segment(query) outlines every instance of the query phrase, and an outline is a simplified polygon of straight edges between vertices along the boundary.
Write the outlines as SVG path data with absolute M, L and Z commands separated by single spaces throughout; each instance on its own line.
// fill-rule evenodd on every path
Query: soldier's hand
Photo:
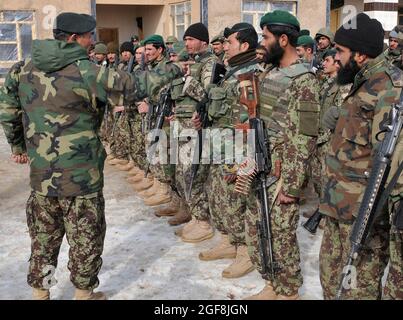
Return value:
M 322 123 L 323 127 L 332 131 L 334 131 L 335 130 L 338 118 L 339 118 L 340 112 L 339 108 L 335 106 L 331 106 L 325 113 L 323 116 Z
M 202 129 L 202 126 L 201 119 L 198 113 L 196 112 L 195 112 L 192 117 L 192 121 L 194 128 L 198 131 Z
M 148 113 L 149 107 L 148 103 L 143 101 L 144 102 L 142 102 L 138 105 L 138 109 L 139 113 Z
M 12 156 L 11 157 L 14 162 L 18 164 L 24 164 L 28 163 L 28 157 L 26 153 L 22 154 L 12 154 Z
M 121 112 L 123 112 L 125 110 L 124 106 L 115 106 L 113 110 L 114 113 Z
M 287 195 L 282 192 L 284 191 L 280 191 L 280 192 L 277 199 L 277 205 L 283 204 L 287 205 L 288 204 L 292 204 L 297 202 L 298 200 L 298 198 Z

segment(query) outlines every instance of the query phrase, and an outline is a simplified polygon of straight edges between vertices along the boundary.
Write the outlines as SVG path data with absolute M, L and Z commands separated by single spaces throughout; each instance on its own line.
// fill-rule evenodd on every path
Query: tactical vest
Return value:
M 284 131 L 286 127 L 286 118 L 289 102 L 285 93 L 288 88 L 292 85 L 294 79 L 308 73 L 312 73 L 309 69 L 309 65 L 301 63 L 285 68 L 273 68 L 267 75 L 265 79 L 261 82 L 260 91 L 260 115 L 266 124 L 272 148 L 284 142 Z M 300 133 L 307 135 L 315 135 L 315 129 L 317 134 L 319 122 L 317 118 L 313 124 L 312 121 L 316 117 L 311 117 L 313 113 L 319 112 L 319 110 L 311 110 L 314 106 L 302 103 L 301 101 L 300 106 Z
M 184 92 L 185 78 L 181 78 L 175 79 L 172 83 L 172 91 L 171 96 L 175 103 L 175 114 L 177 118 L 191 118 L 196 109 L 198 101 L 194 99 L 189 96 Z M 212 64 L 217 61 L 217 57 L 213 54 L 209 53 L 206 53 L 196 59 L 195 63 L 190 66 L 191 70 L 191 75 L 196 81 L 201 82 L 203 77 L 202 70 L 204 66 L 208 63 Z

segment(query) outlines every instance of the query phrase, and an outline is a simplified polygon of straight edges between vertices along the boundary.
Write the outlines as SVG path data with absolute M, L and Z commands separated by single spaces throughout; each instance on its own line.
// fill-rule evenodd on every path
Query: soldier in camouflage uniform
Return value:
M 326 216 L 324 231 L 320 254 L 320 277 L 325 299 L 334 299 L 339 288 L 341 275 L 351 249 L 350 236 L 354 220 L 367 184 L 374 154 L 378 144 L 376 137 L 380 130 L 380 124 L 391 109 L 392 104 L 399 100 L 403 84 L 401 71 L 393 66 L 389 66 L 382 55 L 384 31 L 380 22 L 370 18 L 365 14 L 361 13 L 353 18 L 357 25 L 357 29 L 345 29 L 343 26 L 337 30 L 335 38 L 337 52 L 336 57 L 342 67 L 338 75 L 339 84 L 353 83 L 353 85 L 340 110 L 340 115 L 330 142 L 330 147 L 326 162 L 327 181 L 324 187 L 319 211 Z M 381 295 L 381 280 L 388 261 L 388 219 L 385 212 L 378 217 L 374 223 L 367 245 L 360 253 L 355 266 L 356 286 L 345 290 L 343 299 L 379 299 Z
M 214 157 L 206 184 L 206 189 L 209 190 L 208 195 L 209 207 L 213 226 L 221 233 L 221 242 L 213 248 L 199 254 L 200 260 L 213 260 L 227 258 L 236 258 L 234 262 L 221 273 L 224 278 L 239 278 L 255 269 L 249 257 L 245 239 L 245 220 L 246 198 L 235 191 L 235 182 L 237 167 L 235 157 L 228 158 L 224 152 L 229 148 L 234 149 L 233 141 L 238 124 L 244 122 L 249 118 L 246 108 L 240 104 L 240 83 L 237 76 L 247 72 L 257 73 L 259 62 L 256 58 L 256 49 L 258 42 L 258 36 L 253 26 L 247 23 L 239 23 L 225 30 L 228 45 L 224 48 L 229 59 L 229 67 L 227 75 L 219 85 L 211 89 L 209 95 L 209 117 L 211 121 L 212 143 L 213 154 L 221 156 L 220 160 Z
M 300 27 L 298 20 L 288 12 L 277 10 L 265 15 L 261 20 L 261 27 L 263 31 L 263 44 L 268 48 L 270 60 L 273 66 L 261 83 L 260 94 L 260 116 L 266 123 L 270 145 L 273 168 L 271 175 L 278 178 L 277 182 L 268 187 L 271 229 L 274 259 L 280 268 L 270 280 L 267 275 L 263 275 L 268 281 L 264 289 L 258 294 L 249 299 L 269 299 L 289 300 L 298 299 L 298 290 L 302 285 L 302 280 L 299 251 L 296 234 L 299 217 L 299 199 L 302 191 L 307 182 L 308 166 L 311 155 L 315 153 L 319 124 L 319 84 L 314 74 L 310 72 L 309 65 L 302 63 L 297 54 L 296 48 Z M 260 219 L 259 206 L 255 193 L 251 192 L 246 215 L 246 238 L 251 258 L 257 269 L 262 270 L 259 250 L 265 248 L 259 248 L 257 229 L 257 223 Z
M 225 53 L 224 48 L 224 44 L 225 38 L 223 34 L 221 33 L 213 38 L 210 43 L 214 54 L 218 57 L 219 60 L 222 64 L 224 61 Z
M 316 46 L 317 44 L 317 50 L 315 59 L 314 64 L 316 66 L 321 66 L 324 56 L 327 51 L 333 47 L 334 39 L 334 35 L 329 28 L 323 28 L 319 30 L 315 36 Z
M 325 52 L 323 64 L 323 73 L 326 77 L 324 82 L 321 87 L 320 94 L 320 126 L 319 135 L 317 141 L 317 148 L 316 155 L 311 158 L 310 171 L 311 169 L 311 176 L 316 194 L 320 197 L 322 188 L 325 183 L 326 174 L 325 165 L 326 156 L 329 150 L 329 143 L 331 135 L 335 128 L 340 111 L 340 107 L 344 99 L 348 94 L 351 88 L 351 84 L 340 86 L 337 82 L 337 73 L 340 68 L 338 62 L 334 60 L 336 53 L 336 49 L 332 49 Z M 308 218 L 314 213 L 312 212 L 308 213 L 303 215 Z
M 75 299 L 106 299 L 102 292 L 92 292 L 99 284 L 98 276 L 102 263 L 101 257 L 106 229 L 104 212 L 103 183 L 103 167 L 106 154 L 98 136 L 104 108 L 108 100 L 113 106 L 123 100 L 123 92 L 133 92 L 133 79 L 127 74 L 103 67 L 99 67 L 89 61 L 86 49 L 91 43 L 91 32 L 96 26 L 95 20 L 89 15 L 70 13 L 63 13 L 56 17 L 54 35 L 57 40 L 33 40 L 32 58 L 13 67 L 6 78 L 5 84 L 0 91 L 0 119 L 15 160 L 21 163 L 27 161 L 23 153 L 28 152 L 30 167 L 30 179 L 32 192 L 27 203 L 27 218 L 31 242 L 31 253 L 28 278 L 28 283 L 34 290 L 34 299 L 49 299 L 49 289 L 55 282 L 54 275 L 60 247 L 65 233 L 70 246 L 68 267 L 71 273 L 71 280 L 76 288 Z M 133 99 L 126 96 L 127 101 Z
M 402 57 L 403 37 L 403 33 L 398 31 L 397 32 L 395 29 L 390 32 L 389 37 L 389 47 L 384 53 L 386 59 L 388 63 L 393 65 L 401 69 L 402 69 Z
M 147 99 L 142 103 L 138 107 L 139 112 L 146 114 L 150 109 L 155 107 L 159 102 L 161 90 L 172 85 L 173 80 L 181 76 L 182 72 L 181 68 L 167 59 L 165 55 L 165 45 L 162 37 L 158 35 L 153 35 L 144 40 L 145 50 L 150 71 L 150 74 L 154 74 L 159 78 L 154 80 L 149 81 L 144 84 L 147 94 Z M 170 202 L 172 198 L 172 194 L 171 185 L 175 185 L 174 166 L 169 163 L 169 158 L 165 164 L 157 151 L 155 155 L 148 155 L 158 159 L 157 163 L 150 165 L 152 176 L 146 177 L 140 182 L 132 187 L 146 198 L 145 204 L 151 206 L 158 206 Z M 165 121 L 163 130 L 168 138 L 169 133 L 169 121 Z M 157 115 L 154 115 L 150 124 L 153 124 Z M 136 72 L 136 76 L 140 75 Z
M 173 82 L 172 98 L 175 102 L 175 124 L 179 127 L 173 139 L 179 139 L 178 144 L 178 158 L 175 175 L 176 179 L 176 186 L 180 196 L 184 200 L 190 184 L 191 169 L 193 160 L 193 154 L 195 149 L 197 138 L 197 132 L 193 131 L 192 117 L 195 113 L 197 104 L 202 101 L 207 99 L 209 87 L 211 83 L 213 64 L 219 60 L 216 56 L 208 51 L 209 35 L 207 28 L 202 23 L 197 23 L 190 26 L 186 31 L 183 38 L 189 55 L 193 61 L 187 64 L 187 69 L 185 77 L 177 79 Z M 192 192 L 188 200 L 180 203 L 180 207 L 177 215 L 170 220 L 170 224 L 178 224 L 189 219 L 189 211 L 193 219 L 189 223 L 185 225 L 180 234 L 183 241 L 193 243 L 200 242 L 213 237 L 213 230 L 209 223 L 210 218 L 206 191 L 204 185 L 208 175 L 209 165 L 205 164 L 200 164 L 197 175 L 193 182 Z

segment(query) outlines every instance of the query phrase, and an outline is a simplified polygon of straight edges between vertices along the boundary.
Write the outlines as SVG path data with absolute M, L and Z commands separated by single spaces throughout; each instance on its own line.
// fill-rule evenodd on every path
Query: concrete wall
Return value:
M 143 26 L 144 36 L 156 33 L 161 34 L 163 33 L 163 25 L 159 22 L 163 20 L 163 16 L 164 6 L 151 6 L 107 5 L 101 5 L 97 4 L 97 28 L 119 28 L 119 43 L 126 41 L 130 41 L 130 37 L 134 34 L 138 34 L 138 30 L 136 20 L 137 17 L 143 17 Z
M 311 35 L 314 35 L 321 28 L 326 27 L 327 18 L 326 14 L 327 4 L 327 0 L 299 0 L 297 6 L 297 16 L 301 25 L 301 29 L 307 29 L 311 31 Z

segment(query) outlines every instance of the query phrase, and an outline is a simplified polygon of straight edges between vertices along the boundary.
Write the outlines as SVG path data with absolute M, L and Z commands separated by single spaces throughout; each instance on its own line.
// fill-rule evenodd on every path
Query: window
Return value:
M 0 78 L 3 76 L 7 67 L 11 67 L 15 63 L 28 57 L 31 53 L 31 46 L 34 35 L 33 31 L 34 25 L 34 11 L 0 11 Z
M 191 23 L 191 1 L 181 3 L 177 4 L 171 4 L 171 28 L 172 34 L 179 39 L 182 39 L 186 29 L 188 28 Z
M 257 31 L 260 39 L 262 34 L 260 26 L 260 20 L 267 12 L 277 10 L 281 10 L 288 11 L 295 15 L 297 11 L 297 1 L 279 1 L 257 0 L 242 0 L 242 21 L 249 23 L 253 25 Z

